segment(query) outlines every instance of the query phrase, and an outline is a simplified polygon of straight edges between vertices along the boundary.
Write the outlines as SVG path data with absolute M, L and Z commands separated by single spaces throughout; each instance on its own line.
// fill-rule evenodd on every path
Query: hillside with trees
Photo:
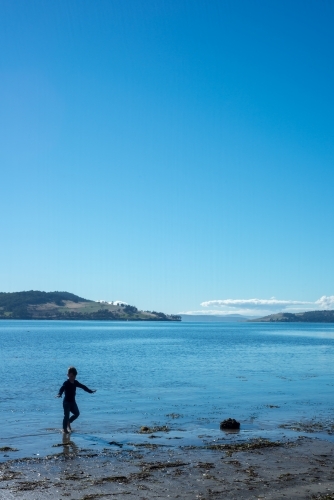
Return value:
M 300 322 L 323 323 L 334 323 L 334 310 L 324 310 L 322 311 L 310 311 L 298 313 L 282 313 L 274 314 L 260 318 L 249 321 L 256 322 Z
M 0 292 L 0 319 L 45 320 L 92 320 L 115 321 L 181 321 L 181 317 L 177 315 L 168 315 L 161 312 L 140 311 L 134 306 L 120 303 L 114 304 L 112 303 L 92 301 L 67 292 L 50 292 L 34 291 L 29 291 L 9 293 Z

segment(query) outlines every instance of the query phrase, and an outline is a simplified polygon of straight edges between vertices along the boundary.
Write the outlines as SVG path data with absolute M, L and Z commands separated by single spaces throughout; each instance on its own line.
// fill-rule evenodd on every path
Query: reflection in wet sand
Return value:
M 70 434 L 67 434 L 63 433 L 62 441 L 63 447 L 63 451 L 65 456 L 69 456 L 73 457 L 73 455 L 76 456 L 79 454 L 79 449 L 78 447 L 73 441 Z

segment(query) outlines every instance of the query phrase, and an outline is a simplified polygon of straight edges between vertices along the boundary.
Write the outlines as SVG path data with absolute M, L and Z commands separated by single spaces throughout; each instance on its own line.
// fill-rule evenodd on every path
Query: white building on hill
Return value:
M 129 304 L 125 302 L 120 300 L 113 301 L 97 300 L 96 302 L 98 303 L 112 305 L 127 305 Z

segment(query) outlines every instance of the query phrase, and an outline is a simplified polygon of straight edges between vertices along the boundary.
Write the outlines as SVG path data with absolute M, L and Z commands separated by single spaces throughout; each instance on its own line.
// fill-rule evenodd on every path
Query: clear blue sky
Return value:
M 91 299 L 123 300 L 141 308 L 174 312 L 198 310 L 203 301 L 250 298 L 312 301 L 334 294 L 334 140 L 334 3 L 328 0 L 307 1 L 99 0 L 38 1 L 2 0 L 0 6 L 0 201 L 1 212 L 0 289 L 7 292 L 32 289 L 69 291 Z

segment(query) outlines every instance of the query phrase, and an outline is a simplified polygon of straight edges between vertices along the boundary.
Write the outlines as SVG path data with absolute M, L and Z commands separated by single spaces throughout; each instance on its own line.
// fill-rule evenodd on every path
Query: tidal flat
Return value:
M 214 499 L 313 499 L 334 499 L 334 443 L 321 440 L 301 437 L 294 440 L 275 442 L 259 439 L 234 445 L 195 447 L 136 447 L 132 450 L 106 449 L 98 453 L 93 453 L 89 450 L 76 448 L 72 443 L 63 443 L 61 451 L 43 458 L 33 458 L 10 460 L 0 465 L 0 499 L 20 498 L 28 500 L 72 498 L 78 500 L 86 500 L 110 498 L 131 499 Z

